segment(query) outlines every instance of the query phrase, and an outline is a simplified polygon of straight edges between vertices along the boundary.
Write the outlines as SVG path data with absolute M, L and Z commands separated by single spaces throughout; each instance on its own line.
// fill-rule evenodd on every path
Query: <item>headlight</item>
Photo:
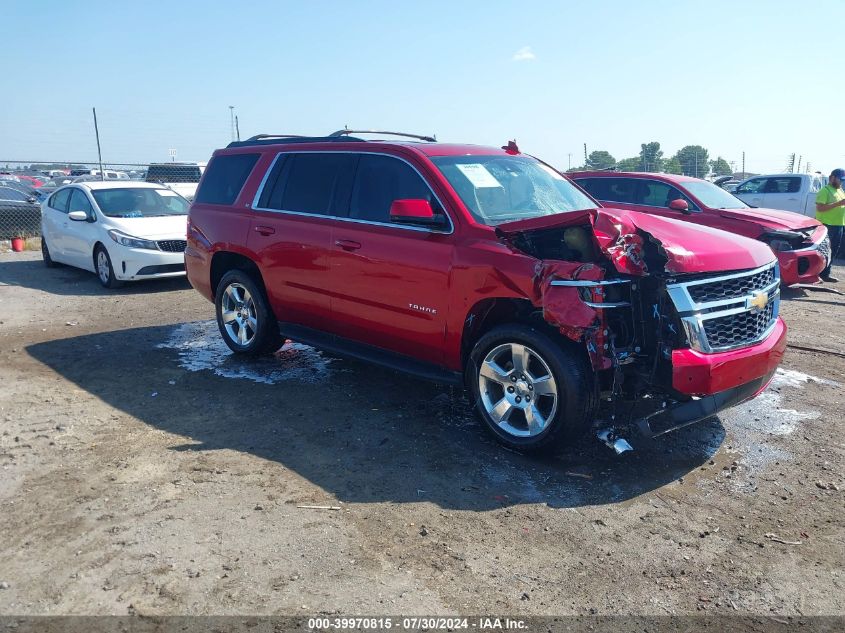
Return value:
M 777 239 L 773 239 L 768 242 L 771 249 L 775 251 L 789 251 L 793 249 L 790 243 L 784 240 Z
M 777 252 L 784 251 L 790 251 L 801 245 L 805 238 L 802 233 L 791 231 L 783 231 L 773 230 L 760 235 L 760 239 L 770 246 L 772 250 Z
M 152 250 L 160 250 L 156 242 L 128 235 L 113 229 L 108 231 L 109 236 L 117 243 L 125 247 Z

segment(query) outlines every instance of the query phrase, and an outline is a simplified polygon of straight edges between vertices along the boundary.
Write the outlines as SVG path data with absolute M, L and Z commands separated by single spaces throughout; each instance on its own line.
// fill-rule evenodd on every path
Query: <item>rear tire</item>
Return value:
M 54 268 L 58 265 L 52 258 L 50 254 L 49 249 L 46 243 L 46 238 L 42 235 L 41 242 L 41 248 L 42 256 L 44 263 L 47 268 Z
M 96 274 L 102 286 L 109 289 L 116 289 L 123 286 L 123 282 L 115 278 L 113 266 L 108 251 L 102 245 L 98 245 L 95 249 L 94 254 L 94 259 Z
M 215 304 L 218 327 L 225 342 L 230 349 L 237 354 L 256 356 L 272 353 L 280 348 L 283 341 L 275 316 L 270 308 L 263 290 L 244 270 L 232 270 L 225 274 L 218 285 L 215 297 Z
M 510 324 L 494 328 L 481 337 L 472 350 L 467 369 L 467 378 L 476 413 L 486 427 L 500 443 L 512 449 L 523 452 L 550 452 L 570 444 L 588 430 L 594 418 L 597 402 L 594 384 L 586 359 L 567 349 L 537 328 L 520 324 Z

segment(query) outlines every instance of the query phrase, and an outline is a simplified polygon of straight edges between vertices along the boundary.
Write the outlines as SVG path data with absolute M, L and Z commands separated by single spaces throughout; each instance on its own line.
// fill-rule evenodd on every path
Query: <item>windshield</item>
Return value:
M 153 217 L 175 215 L 187 215 L 189 204 L 187 200 L 169 189 L 147 188 L 122 188 L 94 190 L 91 192 L 101 212 L 109 217 L 131 218 L 144 217 Z
M 596 203 L 554 170 L 533 158 L 522 156 L 476 156 L 451 156 L 433 157 L 432 161 L 450 183 L 477 221 L 487 225 L 492 225 L 515 220 L 539 217 L 579 210 L 596 208 Z
M 750 208 L 746 204 L 727 191 L 709 182 L 703 181 L 688 181 L 681 184 L 687 191 L 700 200 L 703 206 L 715 209 L 733 209 Z

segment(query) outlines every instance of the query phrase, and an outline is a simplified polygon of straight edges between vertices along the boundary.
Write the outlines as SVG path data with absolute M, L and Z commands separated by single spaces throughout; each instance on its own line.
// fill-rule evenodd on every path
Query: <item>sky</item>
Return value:
M 202 161 L 231 140 L 230 106 L 234 106 L 243 139 L 257 133 L 325 134 L 343 127 L 436 134 L 438 140 L 499 146 L 515 138 L 521 149 L 563 169 L 584 163 L 584 150 L 607 150 L 617 159 L 638 155 L 641 143 L 659 141 L 667 158 L 684 145 L 699 144 L 741 168 L 743 151 L 748 172 L 783 171 L 792 152 L 815 171 L 845 166 L 845 83 L 842 65 L 845 35 L 845 0 L 817 0 L 808 5 L 780 0 L 732 1 L 551 2 L 479 1 L 286 1 L 196 2 L 192 0 L 128 2 L 3 0 L 2 40 L 5 96 L 0 107 L 0 161 L 94 161 L 97 155 L 91 107 L 97 109 L 104 162 L 169 161 L 169 149 L 176 149 L 178 161 Z

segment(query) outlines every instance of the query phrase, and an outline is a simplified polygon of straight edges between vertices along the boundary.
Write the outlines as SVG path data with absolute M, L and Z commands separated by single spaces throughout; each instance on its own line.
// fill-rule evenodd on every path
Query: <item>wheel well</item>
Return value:
M 580 354 L 587 355 L 582 345 L 580 346 L 562 335 L 558 329 L 550 325 L 543 319 L 542 311 L 526 299 L 495 298 L 483 300 L 474 305 L 468 313 L 464 323 L 461 341 L 462 363 L 464 367 L 475 344 L 484 334 L 494 327 L 509 323 L 521 323 L 533 326 L 547 334 L 554 340 Z
M 98 248 L 101 247 L 105 249 L 105 246 L 98 240 L 94 245 L 92 252 L 92 260 L 95 273 L 97 270 L 97 263 L 96 256 Z
M 260 286 L 266 297 L 266 290 L 261 273 L 254 261 L 243 255 L 222 251 L 214 254 L 212 259 L 210 275 L 211 291 L 215 295 L 220 281 L 225 274 L 231 270 L 237 269 L 245 272 Z
M 465 364 L 476 342 L 488 331 L 494 327 L 507 323 L 529 323 L 533 321 L 531 314 L 539 311 L 526 299 L 494 298 L 481 300 L 473 306 L 465 318 L 461 339 L 462 364 Z

